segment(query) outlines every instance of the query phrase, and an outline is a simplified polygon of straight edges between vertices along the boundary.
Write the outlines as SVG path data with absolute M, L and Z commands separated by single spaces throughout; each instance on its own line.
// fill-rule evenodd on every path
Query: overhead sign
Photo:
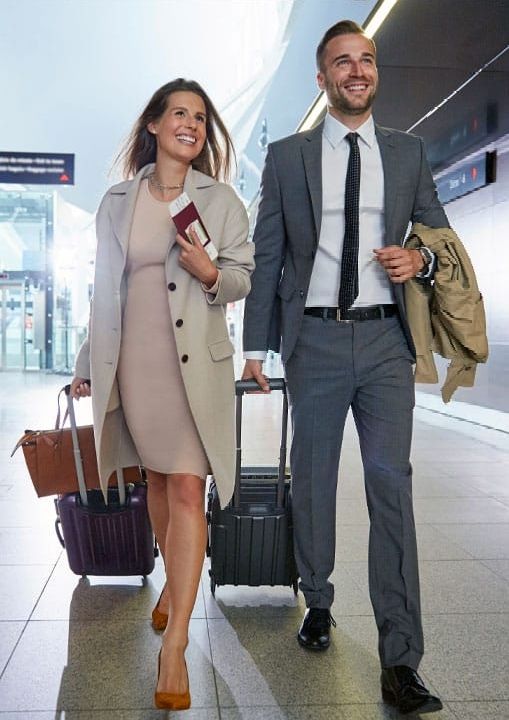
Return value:
M 74 154 L 33 153 L 0 151 L 0 183 L 13 184 L 74 185 Z
M 451 161 L 462 154 L 469 148 L 485 139 L 497 130 L 498 120 L 497 116 L 498 112 L 496 105 L 491 104 L 474 112 L 468 116 L 448 127 L 446 132 L 438 138 L 435 142 L 427 144 L 427 156 L 432 169 Z
M 490 152 L 483 155 L 474 160 L 464 162 L 453 170 L 445 174 L 435 181 L 439 198 L 442 203 L 447 203 L 495 181 L 496 177 L 496 152 Z

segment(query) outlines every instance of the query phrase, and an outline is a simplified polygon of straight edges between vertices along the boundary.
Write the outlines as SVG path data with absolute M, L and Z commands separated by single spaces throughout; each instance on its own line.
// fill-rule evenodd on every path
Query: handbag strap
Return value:
M 25 434 L 19 439 L 11 453 L 10 457 L 12 458 L 16 451 L 25 443 L 28 438 L 33 437 L 34 433 L 34 431 L 25 431 Z
M 69 387 L 69 391 L 71 386 L 63 386 L 59 392 L 57 398 L 57 414 L 55 422 L 55 429 L 57 430 L 64 426 L 67 419 L 69 415 L 69 411 L 68 407 L 67 407 L 63 416 L 62 423 L 60 424 L 61 413 L 60 398 L 64 391 L 68 396 L 69 394 L 66 390 L 67 387 Z

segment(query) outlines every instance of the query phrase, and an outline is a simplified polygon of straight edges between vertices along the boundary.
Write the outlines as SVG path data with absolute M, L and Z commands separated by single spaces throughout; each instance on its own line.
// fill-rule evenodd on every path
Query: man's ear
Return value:
M 319 89 L 323 91 L 325 88 L 325 79 L 324 75 L 320 70 L 317 74 L 317 82 Z

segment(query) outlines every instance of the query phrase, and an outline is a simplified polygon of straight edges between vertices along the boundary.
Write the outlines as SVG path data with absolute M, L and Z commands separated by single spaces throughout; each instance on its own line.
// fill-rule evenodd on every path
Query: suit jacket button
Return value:
M 171 282 L 168 284 L 168 288 L 171 292 L 172 291 L 176 290 L 176 284 L 173 282 Z
M 301 290 L 299 292 L 300 297 L 303 298 L 304 298 L 304 292 L 305 291 Z
M 187 359 L 189 359 L 187 354 L 184 354 L 181 358 L 182 362 L 185 363 L 189 360 Z
M 180 328 L 183 324 L 183 320 L 182 319 L 178 319 L 176 322 L 176 326 Z

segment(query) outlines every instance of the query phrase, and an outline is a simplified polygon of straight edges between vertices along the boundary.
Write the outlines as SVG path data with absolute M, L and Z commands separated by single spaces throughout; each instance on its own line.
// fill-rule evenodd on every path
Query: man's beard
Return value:
M 332 84 L 327 83 L 326 88 L 329 104 L 335 109 L 346 115 L 350 115 L 354 116 L 363 114 L 372 107 L 376 95 L 377 87 L 373 88 L 371 92 L 366 99 L 365 103 L 360 105 L 351 101 Z

